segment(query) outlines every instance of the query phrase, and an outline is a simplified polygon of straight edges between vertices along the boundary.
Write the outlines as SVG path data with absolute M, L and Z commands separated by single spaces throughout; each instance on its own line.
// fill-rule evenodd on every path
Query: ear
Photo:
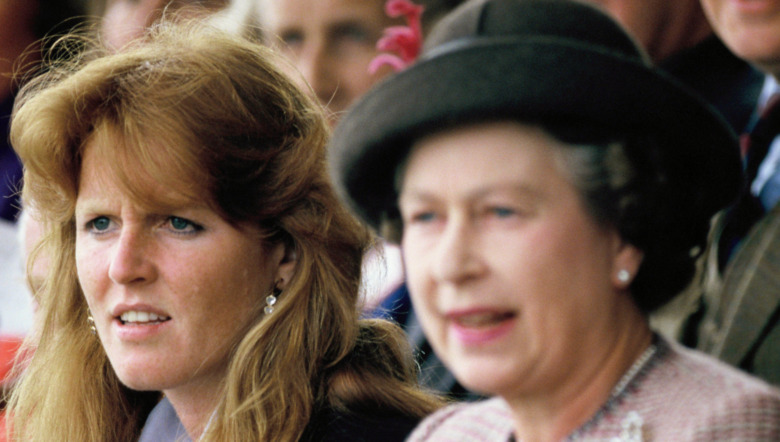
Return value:
M 295 268 L 297 264 L 297 251 L 291 246 L 283 244 L 278 244 L 274 250 L 273 257 L 277 264 L 277 269 L 274 281 L 275 281 L 275 289 L 284 290 L 294 274 Z
M 616 241 L 611 279 L 614 286 L 618 289 L 625 290 L 630 286 L 636 275 L 643 261 L 644 253 L 635 246 L 618 237 Z

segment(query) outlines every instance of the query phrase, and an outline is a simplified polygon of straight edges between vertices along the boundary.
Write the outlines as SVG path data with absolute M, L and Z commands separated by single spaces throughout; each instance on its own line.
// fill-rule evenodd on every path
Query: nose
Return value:
M 304 77 L 311 87 L 319 101 L 326 107 L 338 99 L 339 83 L 336 73 L 333 57 L 330 55 L 328 45 L 324 42 L 314 41 L 301 53 L 299 63 L 299 68 Z
M 153 262 L 153 238 L 149 238 L 144 232 L 123 228 L 114 249 L 109 266 L 109 276 L 114 283 L 123 285 L 148 283 L 156 279 L 156 271 Z
M 478 243 L 478 232 L 466 216 L 450 217 L 435 247 L 434 254 L 434 261 L 432 269 L 433 275 L 436 280 L 443 283 L 459 284 L 478 277 L 485 271 L 485 265 L 481 258 Z

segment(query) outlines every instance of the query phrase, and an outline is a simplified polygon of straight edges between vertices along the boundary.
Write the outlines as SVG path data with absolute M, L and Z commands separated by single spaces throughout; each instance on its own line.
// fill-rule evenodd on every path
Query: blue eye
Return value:
M 430 222 L 434 220 L 436 215 L 432 212 L 425 212 L 414 216 L 412 221 L 419 222 Z
M 97 232 L 103 232 L 109 229 L 111 222 L 107 217 L 102 216 L 94 219 L 87 223 L 87 229 Z
M 502 218 L 504 217 L 508 217 L 514 215 L 516 212 L 512 209 L 500 207 L 492 208 L 492 212 L 497 216 Z
M 416 213 L 412 213 L 409 217 L 405 219 L 404 224 L 412 225 L 415 224 L 422 225 L 422 226 L 435 224 L 440 221 L 440 216 L 437 212 L 433 211 L 423 211 Z
M 374 34 L 361 23 L 345 23 L 333 29 L 331 36 L 333 47 L 335 51 L 347 51 L 368 46 L 373 50 L 376 41 L 381 34 L 379 33 Z
M 339 30 L 339 36 L 354 41 L 361 42 L 365 41 L 369 39 L 369 33 L 366 29 L 361 26 L 355 25 L 346 26 Z
M 177 233 L 194 233 L 203 229 L 202 226 L 196 224 L 186 219 L 181 217 L 172 216 L 167 219 L 167 222 L 171 229 Z
M 171 225 L 174 229 L 179 230 L 183 230 L 189 227 L 190 223 L 186 220 L 181 218 L 175 217 L 171 217 L 170 220 Z
M 302 32 L 294 31 L 288 31 L 280 34 L 280 39 L 287 48 L 291 48 L 300 46 L 304 40 L 304 36 Z

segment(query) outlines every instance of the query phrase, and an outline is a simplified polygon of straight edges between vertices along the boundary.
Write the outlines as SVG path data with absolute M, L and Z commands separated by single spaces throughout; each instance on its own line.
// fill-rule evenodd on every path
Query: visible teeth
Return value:
M 163 321 L 170 319 L 170 318 L 153 313 L 141 311 L 129 311 L 122 314 L 119 318 L 125 323 L 145 323 Z

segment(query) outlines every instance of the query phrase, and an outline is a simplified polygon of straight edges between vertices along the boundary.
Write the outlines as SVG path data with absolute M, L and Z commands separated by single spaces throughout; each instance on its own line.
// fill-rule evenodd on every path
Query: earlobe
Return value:
M 624 289 L 628 288 L 638 272 L 644 257 L 644 253 L 636 247 L 631 244 L 621 241 L 614 259 L 612 274 L 612 280 L 614 285 L 620 289 Z
M 282 253 L 278 263 L 277 273 L 275 278 L 276 284 L 275 289 L 283 291 L 291 279 L 294 273 L 297 262 L 297 252 L 293 247 L 281 245 L 282 249 Z

